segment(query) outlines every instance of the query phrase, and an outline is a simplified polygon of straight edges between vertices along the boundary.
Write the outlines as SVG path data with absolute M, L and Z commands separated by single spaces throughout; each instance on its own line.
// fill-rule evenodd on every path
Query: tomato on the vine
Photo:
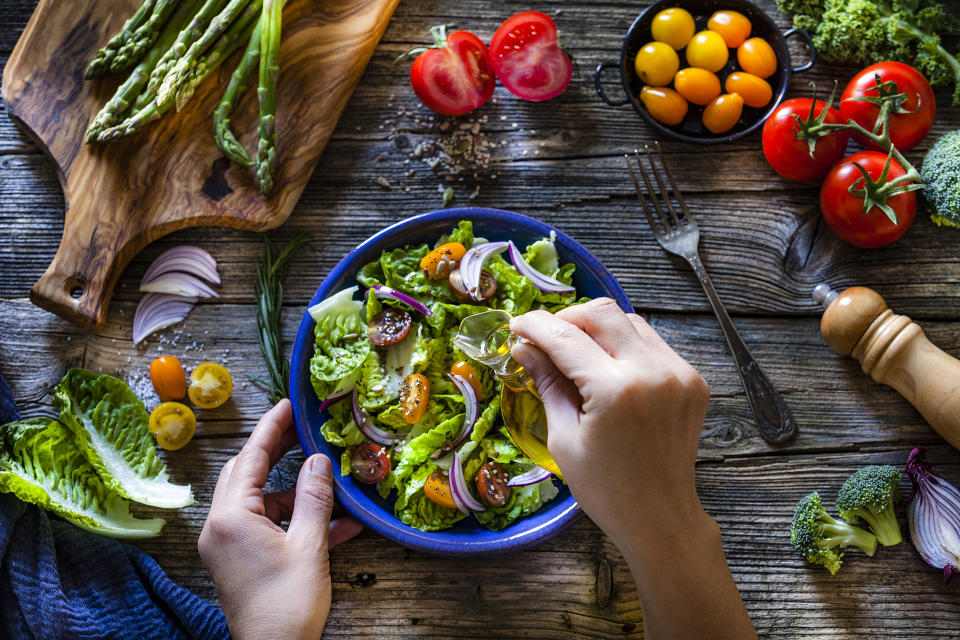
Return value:
M 822 118 L 824 123 L 840 125 L 841 119 L 837 110 L 831 107 L 824 112 L 826 103 L 808 98 L 796 98 L 783 102 L 766 121 L 762 133 L 762 146 L 767 161 L 776 172 L 788 180 L 808 181 L 823 177 L 844 155 L 849 138 L 847 131 L 833 131 L 817 139 L 811 155 L 808 141 L 798 137 L 803 128 L 800 123 Z
M 863 151 L 850 156 L 833 167 L 823 182 L 820 195 L 820 204 L 825 221 L 836 234 L 846 241 L 858 247 L 869 248 L 885 245 L 899 238 L 913 222 L 916 210 L 916 196 L 913 191 L 898 193 L 885 201 L 895 214 L 897 221 L 893 221 L 880 207 L 874 206 L 864 213 L 864 198 L 850 192 L 850 186 L 860 181 L 855 190 L 863 184 L 863 176 L 854 163 L 858 164 L 865 169 L 872 180 L 877 180 L 881 175 L 888 160 L 888 155 L 875 151 Z M 888 182 L 907 173 L 896 160 L 890 159 Z
M 903 63 L 888 61 L 875 64 L 865 68 L 852 79 L 843 92 L 840 105 L 840 115 L 844 123 L 851 119 L 868 131 L 873 131 L 880 112 L 880 106 L 868 100 L 854 99 L 860 96 L 877 98 L 883 95 L 904 94 L 899 111 L 892 114 L 889 125 L 891 142 L 900 152 L 906 152 L 918 144 L 929 133 L 934 120 L 936 109 L 934 92 L 926 78 L 916 69 Z M 854 138 L 868 148 L 883 149 L 859 133 L 853 132 Z M 881 85 L 888 82 L 893 85 L 878 86 L 878 78 Z
M 410 71 L 410 81 L 415 93 L 425 106 L 442 115 L 454 116 L 464 114 L 486 103 L 493 93 L 496 82 L 488 57 L 487 48 L 478 37 L 467 31 L 456 31 L 446 36 L 444 27 L 436 27 L 430 30 L 436 41 L 436 45 L 423 51 L 414 61 Z
M 545 101 L 557 96 L 567 88 L 572 77 L 572 62 L 560 46 L 556 25 L 550 17 L 543 13 L 535 11 L 525 11 L 508 18 L 498 28 L 490 41 L 489 58 L 494 72 L 504 86 L 513 94 L 522 99 L 533 101 Z

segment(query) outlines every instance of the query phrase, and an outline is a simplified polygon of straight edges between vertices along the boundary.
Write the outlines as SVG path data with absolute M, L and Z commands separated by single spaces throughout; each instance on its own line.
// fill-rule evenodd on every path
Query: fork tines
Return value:
M 645 196 L 631 162 L 629 153 L 624 155 L 628 169 L 631 175 L 642 208 L 653 231 L 658 237 L 672 234 L 681 230 L 685 227 L 696 227 L 695 219 L 688 209 L 670 169 L 664 160 L 659 142 L 654 142 L 655 154 L 648 145 L 644 145 L 644 153 L 659 190 L 659 195 L 655 189 L 642 160 L 639 150 L 634 151 L 634 159 L 646 188 L 647 197 Z M 672 200 L 663 177 L 664 172 L 669 180 L 673 198 Z M 658 216 L 654 216 L 647 202 L 648 197 Z M 679 204 L 680 214 L 674 206 L 673 199 Z M 662 224 L 656 223 L 658 217 Z

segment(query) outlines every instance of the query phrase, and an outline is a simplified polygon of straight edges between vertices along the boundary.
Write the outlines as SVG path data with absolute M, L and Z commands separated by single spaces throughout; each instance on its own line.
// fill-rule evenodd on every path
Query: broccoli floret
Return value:
M 921 170 L 921 175 L 924 185 L 923 196 L 931 212 L 931 218 L 936 224 L 960 228 L 960 130 L 954 130 L 940 137 L 924 158 Z
M 840 489 L 837 499 L 837 507 L 841 517 L 851 522 L 864 521 L 877 537 L 878 541 L 885 546 L 892 546 L 902 542 L 902 535 L 896 516 L 894 506 L 900 499 L 899 483 L 903 474 L 898 468 L 888 465 L 872 465 L 861 468 L 848 478 Z
M 822 505 L 818 492 L 813 492 L 799 500 L 795 508 L 790 532 L 792 545 L 811 563 L 822 565 L 835 575 L 842 563 L 843 553 L 839 548 L 847 546 L 856 546 L 870 556 L 874 554 L 877 544 L 876 536 L 860 528 L 835 519 L 828 514 Z

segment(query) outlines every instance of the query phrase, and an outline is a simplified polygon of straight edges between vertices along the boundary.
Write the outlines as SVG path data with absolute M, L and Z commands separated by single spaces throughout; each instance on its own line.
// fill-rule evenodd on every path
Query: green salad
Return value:
M 320 429 L 327 442 L 342 448 L 341 471 L 361 482 L 375 484 L 384 499 L 396 490 L 395 517 L 424 532 L 444 529 L 471 515 L 490 530 L 499 530 L 536 510 L 559 493 L 551 478 L 524 455 L 503 428 L 500 416 L 500 381 L 483 366 L 469 361 L 453 340 L 462 319 L 495 308 L 517 315 L 533 309 L 559 310 L 580 302 L 572 283 L 574 264 L 560 265 L 553 240 L 547 237 L 524 248 L 508 247 L 513 264 L 502 256 L 508 243 L 489 243 L 474 236 L 471 221 L 463 221 L 434 245 L 406 246 L 384 251 L 378 260 L 365 265 L 356 276 L 359 285 L 338 292 L 308 310 L 315 321 L 315 352 L 309 365 L 314 390 L 331 417 Z

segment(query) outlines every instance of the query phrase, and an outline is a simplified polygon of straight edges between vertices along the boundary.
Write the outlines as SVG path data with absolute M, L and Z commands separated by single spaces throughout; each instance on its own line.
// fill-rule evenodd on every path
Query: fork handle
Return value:
M 718 319 L 729 349 L 734 359 L 761 436 L 769 442 L 775 443 L 784 441 L 793 435 L 796 425 L 791 412 L 769 379 L 756 361 L 743 340 L 726 310 L 698 254 L 694 253 L 685 257 L 698 278 Z

